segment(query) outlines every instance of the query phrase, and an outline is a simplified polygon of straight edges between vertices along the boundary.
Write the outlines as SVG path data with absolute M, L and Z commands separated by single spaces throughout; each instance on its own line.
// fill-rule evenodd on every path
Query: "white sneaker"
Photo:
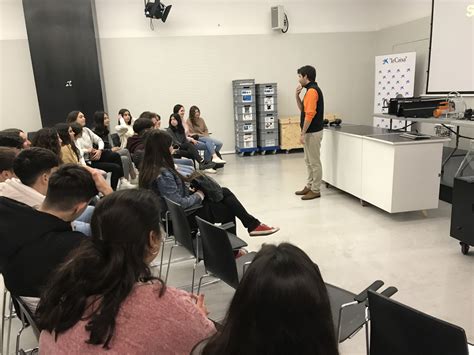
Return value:
M 204 173 L 212 174 L 216 174 L 217 172 L 215 169 L 211 168 L 203 170 Z
M 222 164 L 226 164 L 226 161 L 221 159 L 217 157 L 213 158 L 212 161 L 213 163 Z
M 118 189 L 121 190 L 128 189 L 132 189 L 136 188 L 136 186 L 130 183 L 127 179 L 123 178 L 121 179 L 120 180 L 120 184 Z

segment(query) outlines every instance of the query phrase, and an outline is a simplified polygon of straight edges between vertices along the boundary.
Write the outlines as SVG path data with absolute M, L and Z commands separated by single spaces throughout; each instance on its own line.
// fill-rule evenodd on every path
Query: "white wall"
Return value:
M 216 136 L 223 140 L 227 150 L 233 150 L 233 109 L 231 80 L 253 78 L 258 82 L 278 82 L 279 116 L 298 114 L 293 94 L 297 84 L 296 69 L 303 64 L 312 63 L 318 68 L 318 80 L 324 92 L 327 112 L 338 112 L 354 121 L 370 124 L 371 105 L 366 104 L 372 100 L 372 69 L 373 35 L 365 33 L 345 34 L 322 34 L 290 35 L 279 37 L 268 35 L 218 36 L 206 37 L 179 37 L 120 39 L 101 39 L 105 88 L 109 110 L 115 114 L 123 104 L 136 115 L 146 109 L 154 110 L 167 120 L 175 103 L 182 103 L 187 109 L 193 104 L 198 105 L 209 126 Z M 130 56 L 121 59 L 125 47 Z
M 169 0 L 173 7 L 166 25 L 155 20 L 155 31 L 150 30 L 148 20 L 143 17 L 143 2 L 136 0 L 96 0 L 97 14 L 107 107 L 113 118 L 122 106 L 129 108 L 136 117 L 143 110 L 156 110 L 165 120 L 176 102 L 188 107 L 193 104 L 198 105 L 215 135 L 223 139 L 227 149 L 233 149 L 233 135 L 231 83 L 233 79 L 254 78 L 259 82 L 277 82 L 279 86 L 279 110 L 281 116 L 297 113 L 293 98 L 296 82 L 295 68 L 305 64 L 314 64 L 318 71 L 318 81 L 324 90 L 327 112 L 339 112 L 349 122 L 370 124 L 373 102 L 373 59 L 375 55 L 415 50 L 418 54 L 416 86 L 416 94 L 424 93 L 428 47 L 430 0 L 368 0 L 355 2 L 348 0 L 299 0 L 275 2 L 264 0 L 245 1 L 215 0 Z M 29 52 L 21 0 L 0 0 L 0 128 L 16 126 L 29 130 L 40 129 L 40 119 Z M 270 30 L 270 5 L 283 4 L 290 19 L 290 32 L 284 35 Z M 425 16 L 424 18 L 401 26 L 389 27 L 408 20 Z

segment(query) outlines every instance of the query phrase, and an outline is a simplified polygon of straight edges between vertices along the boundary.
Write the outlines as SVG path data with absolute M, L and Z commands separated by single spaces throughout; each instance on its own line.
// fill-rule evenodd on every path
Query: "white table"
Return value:
M 438 207 L 443 144 L 450 139 L 433 137 L 428 140 L 412 140 L 400 137 L 400 132 L 395 133 L 388 130 L 369 126 L 349 125 L 344 125 L 339 128 L 329 127 L 324 129 L 321 151 L 321 157 L 323 168 L 323 180 L 327 183 L 359 198 L 390 213 L 394 213 L 421 210 L 434 209 Z

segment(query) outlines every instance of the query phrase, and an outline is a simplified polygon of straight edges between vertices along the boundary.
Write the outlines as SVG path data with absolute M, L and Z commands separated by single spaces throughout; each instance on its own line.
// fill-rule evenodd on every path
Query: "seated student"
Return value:
M 206 144 L 208 150 L 214 155 L 214 154 L 221 158 L 220 153 L 223 143 L 216 139 L 211 137 L 206 124 L 204 120 L 200 115 L 200 109 L 196 106 L 191 106 L 189 113 L 189 117 L 187 121 L 187 124 L 189 128 L 189 134 L 193 136 L 195 135 L 198 137 L 198 141 Z
M 144 136 L 147 131 L 153 128 L 153 124 L 150 119 L 146 118 L 139 118 L 134 122 L 133 127 L 134 132 L 135 132 L 133 136 L 129 137 L 126 148 L 130 153 L 133 161 L 138 169 L 140 169 L 140 164 L 143 156 L 144 146 Z
M 234 194 L 228 188 L 223 188 L 224 197 L 221 202 L 210 202 L 202 191 L 198 191 L 191 193 L 186 185 L 187 180 L 176 171 L 171 155 L 171 151 L 173 150 L 171 137 L 167 133 L 160 131 L 153 131 L 148 134 L 145 146 L 145 151 L 141 171 L 139 178 L 139 188 L 151 189 L 159 196 L 163 198 L 165 197 L 179 204 L 185 209 L 194 206 L 202 204 L 203 208 L 198 209 L 195 214 L 212 223 L 220 222 L 222 223 L 231 222 L 235 222 L 235 217 L 239 218 L 248 231 L 251 236 L 260 236 L 273 234 L 280 228 L 270 227 L 264 224 L 248 213 Z M 194 215 L 190 215 L 188 220 L 192 226 L 196 225 Z M 166 206 L 163 199 L 161 205 Z M 235 227 L 231 232 L 235 233 Z
M 50 150 L 60 158 L 61 158 L 61 145 L 62 143 L 60 139 L 56 129 L 47 127 L 39 130 L 34 134 L 33 138 L 31 143 L 33 147 L 38 147 Z
M 253 260 L 243 277 L 230 305 L 222 329 L 216 334 L 195 347 L 192 354 L 213 355 L 225 354 L 230 355 L 244 354 L 249 355 L 270 354 L 337 355 L 338 351 L 328 294 L 319 269 L 302 249 L 287 243 L 283 243 L 277 246 L 264 244 Z
M 82 167 L 78 165 L 67 164 L 60 167 L 49 179 L 47 194 L 42 204 L 38 210 L 8 198 L 0 196 L 0 216 L 0 265 L 6 286 L 13 295 L 35 298 L 40 297 L 40 291 L 46 284 L 53 270 L 64 261 L 66 256 L 82 242 L 85 238 L 82 233 L 72 231 L 71 222 L 83 213 L 89 202 L 99 191 L 107 195 L 112 191 L 100 174 L 89 168 Z M 34 310 L 34 300 L 27 299 Z M 50 151 L 43 149 L 46 153 L 51 154 L 51 161 L 54 157 Z M 25 149 L 22 153 L 29 151 Z
M 49 150 L 42 148 L 35 147 L 22 151 L 16 158 L 13 163 L 13 168 L 16 178 L 12 178 L 3 183 L 0 183 L 0 195 L 22 203 L 34 208 L 38 209 L 44 201 L 45 196 L 47 192 L 49 179 L 51 175 L 59 166 L 60 162 L 57 156 Z M 93 206 L 88 206 L 86 210 L 72 223 L 73 229 L 82 232 L 83 234 L 90 235 L 90 220 L 93 210 Z
M 118 115 L 118 125 L 114 128 L 120 138 L 121 143 L 120 148 L 124 149 L 127 145 L 127 141 L 129 137 L 133 136 L 134 133 L 133 128 L 133 124 L 135 120 L 128 109 L 120 109 Z
M 149 111 L 145 111 L 141 113 L 139 118 L 147 118 L 151 120 L 153 124 L 153 128 L 156 129 L 160 129 L 161 125 L 161 117 L 157 113 Z
M 75 133 L 73 129 L 69 124 L 65 123 L 59 123 L 54 126 L 61 140 L 61 159 L 64 164 L 80 164 L 86 166 L 84 159 L 81 154 L 75 143 L 74 136 L 75 138 Z M 82 131 L 82 126 L 79 130 Z
M 152 192 L 144 190 L 127 190 L 113 193 L 103 199 L 97 204 L 92 221 L 93 236 L 84 242 L 55 273 L 45 289 L 38 309 L 39 327 L 43 330 L 40 337 L 40 352 L 46 354 L 76 353 L 81 354 L 103 354 L 109 352 L 113 354 L 189 354 L 194 344 L 216 332 L 213 323 L 207 319 L 207 311 L 202 298 L 165 285 L 163 281 L 152 276 L 149 265 L 158 254 L 163 236 L 160 221 L 159 201 Z
M 18 135 L 10 133 L 0 132 L 0 147 L 5 147 L 12 148 L 18 151 L 24 149 L 24 142 Z
M 129 150 L 132 156 L 133 161 L 138 168 L 141 169 L 141 163 L 143 159 L 145 135 L 151 130 L 153 130 L 153 125 L 151 120 L 147 118 L 140 118 L 135 121 L 133 128 L 135 132 L 133 136 L 129 138 L 127 145 L 127 149 Z M 176 159 L 175 163 L 179 169 L 182 174 L 188 176 L 194 171 L 193 165 L 191 160 L 187 159 Z
M 17 178 L 12 178 L 3 183 L 0 183 L 0 196 L 6 197 L 37 209 L 40 207 L 44 200 L 48 187 L 49 178 L 53 172 L 57 170 L 60 164 L 59 157 L 48 149 L 35 147 L 21 151 L 13 162 L 13 169 Z
M 80 124 L 83 128 L 81 136 L 75 141 L 78 148 L 82 153 L 86 162 L 95 168 L 103 170 L 107 172 L 111 172 L 111 185 L 114 190 L 116 190 L 120 180 L 120 188 L 134 188 L 123 176 L 123 170 L 122 161 L 119 154 L 116 153 L 109 150 L 104 150 L 104 143 L 102 139 L 92 132 L 86 125 L 86 119 L 83 113 L 79 111 L 71 111 L 67 117 L 66 122 L 70 124 L 76 122 Z
M 0 131 L 0 135 L 2 133 L 11 134 L 19 137 L 21 140 L 23 144 L 22 145 L 22 149 L 28 149 L 31 145 L 31 143 L 26 133 L 20 129 L 14 128 L 9 128 L 11 129 L 7 129 Z
M 197 140 L 198 136 L 192 136 L 189 126 L 186 119 L 184 118 L 185 112 L 184 106 L 180 104 L 176 104 L 173 109 L 173 113 L 179 115 L 182 123 L 185 130 L 186 136 L 189 137 L 189 142 L 193 144 L 199 150 L 204 150 L 204 157 L 205 161 L 211 161 L 216 164 L 221 165 L 226 163 L 226 161 L 222 160 L 214 151 L 209 149 L 211 145 L 207 146 L 204 142 Z
M 0 183 L 4 182 L 9 179 L 14 178 L 15 176 L 13 168 L 13 163 L 18 153 L 18 150 L 8 147 L 0 147 Z
M 132 160 L 130 153 L 127 149 L 121 147 L 120 140 L 117 135 L 112 136 L 109 131 L 110 123 L 110 119 L 107 113 L 103 111 L 96 111 L 94 114 L 94 125 L 93 132 L 101 138 L 104 142 L 104 149 L 113 150 L 111 151 L 116 152 L 121 156 L 123 166 L 124 176 L 127 180 L 134 179 L 137 177 L 135 169 L 133 165 Z M 118 138 L 114 141 L 114 136 Z
M 182 156 L 197 161 L 199 164 L 199 169 L 209 173 L 216 173 L 216 170 L 213 169 L 216 163 L 209 162 L 205 162 L 194 145 L 190 142 L 188 137 L 186 137 L 185 130 L 182 123 L 181 118 L 178 114 L 171 114 L 169 121 L 169 126 L 166 130 L 173 140 L 173 144 L 175 148 L 174 155 Z

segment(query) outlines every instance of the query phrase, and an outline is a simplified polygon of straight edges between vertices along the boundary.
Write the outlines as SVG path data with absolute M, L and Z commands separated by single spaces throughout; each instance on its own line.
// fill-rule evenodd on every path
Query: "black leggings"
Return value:
M 110 150 L 103 150 L 100 160 L 96 161 L 91 161 L 91 167 L 103 170 L 107 172 L 111 172 L 111 187 L 116 190 L 118 183 L 119 179 L 124 176 L 121 158 L 119 154 Z
M 233 193 L 228 188 L 223 188 L 224 199 L 219 202 L 212 202 L 206 199 L 202 202 L 204 206 L 188 217 L 188 220 L 192 229 L 197 228 L 197 223 L 194 216 L 198 216 L 211 223 L 226 223 L 231 222 L 236 223 L 236 217 L 239 219 L 249 232 L 255 229 L 260 223 L 260 221 L 248 213 L 244 207 Z M 236 226 L 227 230 L 236 235 Z
M 192 143 L 186 142 L 182 144 L 181 144 L 178 150 L 175 151 L 175 154 L 179 156 L 195 160 L 198 162 L 202 162 L 203 158 L 200 156 L 199 152 L 195 146 Z

